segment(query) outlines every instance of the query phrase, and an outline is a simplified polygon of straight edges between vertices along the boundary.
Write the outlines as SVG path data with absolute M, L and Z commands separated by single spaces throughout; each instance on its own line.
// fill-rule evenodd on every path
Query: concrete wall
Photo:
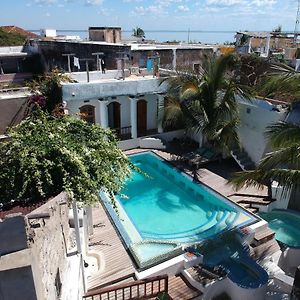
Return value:
M 63 98 L 64 101 L 97 99 L 100 97 L 124 96 L 141 94 L 145 95 L 146 94 L 166 91 L 166 85 L 160 85 L 161 80 L 158 78 L 153 78 L 149 76 L 144 78 L 139 76 L 137 79 L 120 80 L 104 80 L 100 82 L 80 83 L 67 83 L 63 84 L 62 88 Z
M 101 29 L 93 28 L 89 28 L 89 40 L 94 41 L 104 41 L 108 43 L 119 43 L 121 40 L 121 28 L 105 28 Z
M 160 58 L 160 65 L 162 68 L 173 69 L 174 67 L 174 61 L 177 68 L 193 68 L 194 63 L 201 64 L 205 55 L 209 55 L 213 54 L 213 48 L 202 48 L 198 49 L 188 48 L 184 49 L 180 48 L 176 49 L 158 49 L 153 50 L 136 50 L 132 51 L 132 64 L 142 67 L 145 67 L 146 65 L 147 58 L 152 56 L 157 53 L 159 54 Z M 145 63 L 140 65 L 141 59 Z
M 266 150 L 266 146 L 267 140 L 265 136 L 266 127 L 272 124 L 284 119 L 286 115 L 286 110 L 281 110 L 280 112 L 272 110 L 273 106 L 264 101 L 257 100 L 256 102 L 254 99 L 252 103 L 248 102 L 243 102 L 239 104 L 240 112 L 240 116 L 241 122 L 239 128 L 239 134 L 241 143 L 243 147 L 246 151 L 254 163 L 257 164 L 263 156 Z
M 64 70 L 68 70 L 67 62 L 67 58 L 62 56 L 63 53 L 74 53 L 76 57 L 80 59 L 87 58 L 92 59 L 89 63 L 89 70 L 97 70 L 96 57 L 92 55 L 92 53 L 103 52 L 105 56 L 106 68 L 109 69 L 117 69 L 117 59 L 118 55 L 117 52 L 127 51 L 128 53 L 130 50 L 130 46 L 125 46 L 121 44 L 114 44 L 116 45 L 109 44 L 107 45 L 99 43 L 93 42 L 81 42 L 55 41 L 38 41 L 38 48 L 47 70 L 49 70 L 56 66 L 63 68 Z M 83 71 L 85 70 L 85 62 L 80 62 L 80 70 Z M 72 60 L 71 66 L 73 71 L 78 69 L 74 67 Z

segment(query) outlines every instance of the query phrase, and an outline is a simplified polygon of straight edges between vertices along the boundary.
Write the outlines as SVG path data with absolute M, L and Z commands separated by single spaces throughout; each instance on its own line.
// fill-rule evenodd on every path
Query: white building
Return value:
M 137 138 L 151 134 L 162 133 L 162 127 L 159 126 L 160 116 L 159 107 L 163 107 L 164 103 L 164 97 L 166 90 L 166 83 L 161 83 L 162 79 L 151 76 L 147 74 L 143 75 L 131 75 L 126 71 L 127 76 L 125 80 L 115 79 L 120 77 L 120 71 L 116 70 L 112 70 L 103 74 L 99 72 L 89 72 L 89 82 L 87 82 L 87 73 L 72 73 L 71 75 L 78 83 L 63 83 L 62 87 L 63 95 L 63 99 L 67 104 L 67 108 L 70 114 L 77 114 L 91 123 L 98 124 L 105 128 L 109 127 L 114 130 L 121 140 L 130 140 L 130 144 L 124 148 L 133 148 L 139 146 Z

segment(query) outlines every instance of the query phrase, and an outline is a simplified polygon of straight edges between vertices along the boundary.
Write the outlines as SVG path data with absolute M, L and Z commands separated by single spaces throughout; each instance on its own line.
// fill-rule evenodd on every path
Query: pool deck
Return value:
M 89 276 L 87 282 L 87 289 L 92 290 L 101 287 L 135 280 L 135 267 L 128 253 L 124 247 L 120 237 L 102 205 L 100 204 L 92 208 L 94 233 L 89 240 L 89 251 L 96 252 L 101 256 L 100 269 L 99 271 Z M 227 197 L 237 192 L 232 186 L 227 184 L 226 176 L 222 177 L 222 162 L 211 172 L 208 168 L 210 167 L 198 169 L 195 175 L 188 167 L 183 170 L 192 177 L 196 175 L 198 181 L 207 185 L 221 194 Z M 196 292 L 185 284 L 180 277 L 169 277 L 169 291 L 173 299 L 192 299 L 198 296 Z M 244 188 L 238 192 L 241 193 L 262 196 L 264 196 L 268 193 L 266 188 L 259 190 L 255 188 Z M 157 150 L 151 150 L 163 158 L 174 163 L 172 155 L 168 152 Z M 127 154 L 133 154 L 148 151 L 147 149 L 135 149 L 124 152 Z
M 119 236 L 101 204 L 100 204 L 92 208 L 93 218 L 94 235 L 89 239 L 89 251 L 95 252 L 99 254 L 103 263 L 100 271 L 89 276 L 87 282 L 87 289 L 91 291 L 98 288 L 115 284 L 116 285 L 120 283 L 124 284 L 136 280 L 134 275 L 135 269 L 133 263 L 129 255 L 125 249 Z M 201 293 L 186 285 L 186 284 L 180 276 L 173 276 L 169 278 L 169 293 L 173 300 L 177 299 L 180 300 L 196 299 Z

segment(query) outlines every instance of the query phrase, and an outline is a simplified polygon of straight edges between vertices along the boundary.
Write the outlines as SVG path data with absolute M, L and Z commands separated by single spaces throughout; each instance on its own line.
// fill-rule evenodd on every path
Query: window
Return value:
M 200 72 L 200 64 L 199 63 L 195 63 L 194 65 L 193 63 L 193 69 L 195 73 L 199 74 Z
M 81 119 L 82 119 L 90 123 L 95 124 L 95 107 L 91 105 L 85 105 L 80 108 L 80 115 Z

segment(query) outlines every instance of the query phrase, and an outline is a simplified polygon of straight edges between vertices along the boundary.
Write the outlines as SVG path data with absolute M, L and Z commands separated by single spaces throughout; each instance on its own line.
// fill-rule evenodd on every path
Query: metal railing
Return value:
M 92 300 L 118 300 L 141 299 L 148 299 L 156 297 L 161 293 L 168 293 L 168 278 L 167 274 L 162 276 L 159 276 L 122 284 L 109 287 L 105 287 L 101 289 L 89 292 L 83 296 L 83 299 Z

